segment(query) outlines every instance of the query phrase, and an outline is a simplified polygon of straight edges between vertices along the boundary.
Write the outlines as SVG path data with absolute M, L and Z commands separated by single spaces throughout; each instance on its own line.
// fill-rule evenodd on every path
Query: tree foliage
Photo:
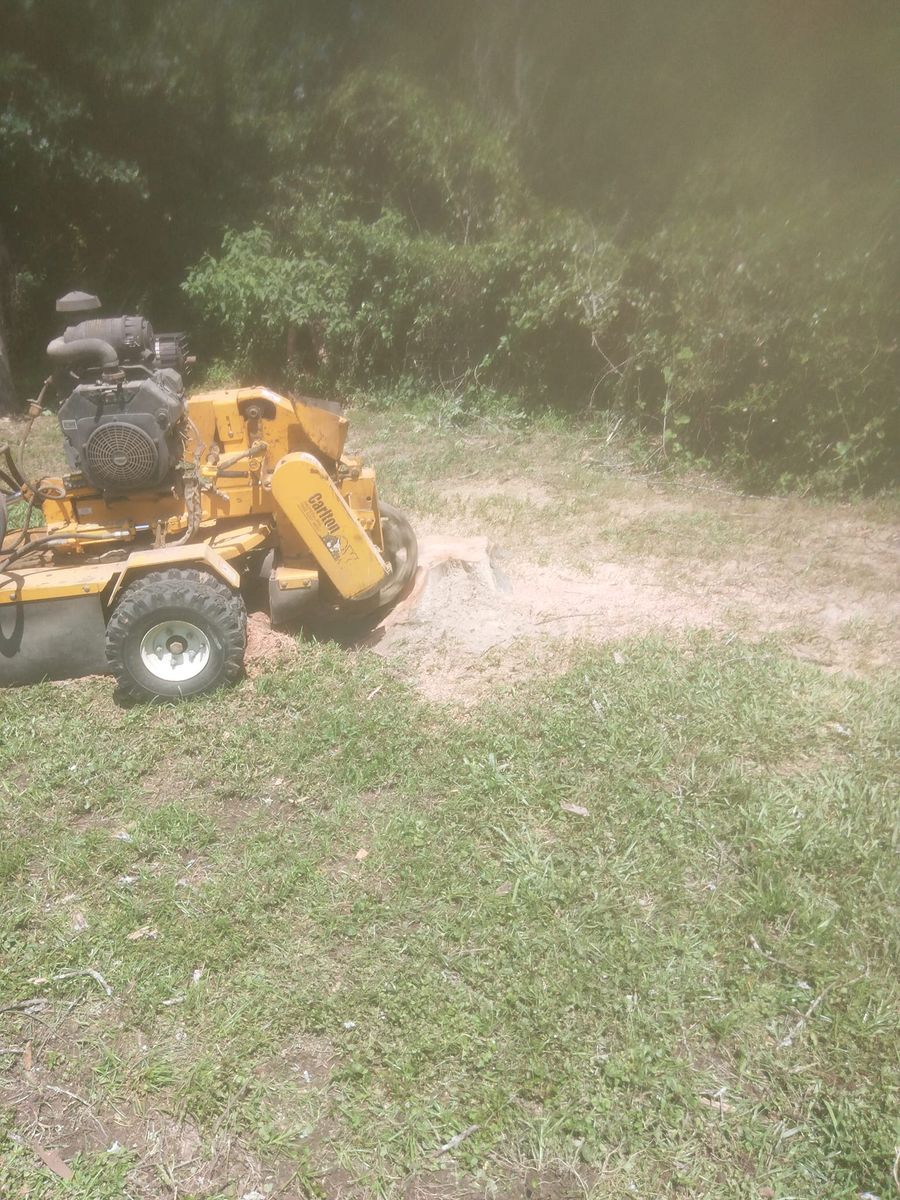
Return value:
M 882 487 L 896 480 L 900 191 L 896 174 L 900 137 L 894 67 L 900 52 L 900 27 L 892 0 L 817 0 L 791 7 L 769 0 L 644 0 L 638 5 L 609 0 L 498 0 L 487 7 L 472 0 L 363 0 L 209 5 L 199 0 L 147 0 L 146 4 L 8 0 L 10 34 L 0 52 L 0 139 L 11 182 L 0 199 L 0 236 L 8 248 L 13 354 L 25 359 L 44 332 L 52 295 L 69 286 L 93 286 L 115 307 L 149 304 L 158 323 L 191 320 L 207 353 L 232 358 L 243 372 L 326 388 L 410 379 L 472 401 L 485 391 L 580 410 L 613 407 L 647 430 L 666 459 L 699 458 L 722 464 L 756 486 Z

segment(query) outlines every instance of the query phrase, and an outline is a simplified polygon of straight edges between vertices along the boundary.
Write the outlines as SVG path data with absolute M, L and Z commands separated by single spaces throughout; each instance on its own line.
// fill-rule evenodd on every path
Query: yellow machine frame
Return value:
M 271 583 L 283 592 L 310 589 L 325 575 L 340 599 L 357 600 L 373 594 L 388 578 L 374 472 L 344 452 L 348 423 L 345 418 L 310 402 L 286 398 L 269 389 L 257 387 L 204 392 L 189 398 L 184 495 L 175 487 L 106 498 L 79 478 L 42 480 L 45 526 L 39 534 L 52 539 L 53 562 L 0 573 L 0 605 L 100 594 L 110 605 L 127 578 L 143 570 L 197 562 L 236 587 L 240 579 L 233 562 L 267 546 L 276 550 Z M 113 553 L 131 545 L 139 547 L 129 554 Z
M 415 537 L 403 515 L 379 503 L 374 472 L 345 451 L 348 421 L 330 408 L 256 387 L 203 392 L 187 399 L 181 423 L 181 459 L 159 487 L 120 493 L 100 491 L 80 472 L 19 487 L 30 508 L 39 504 L 45 521 L 39 528 L 7 534 L 0 546 L 0 686 L 110 671 L 129 695 L 166 697 L 190 694 L 238 677 L 246 641 L 244 596 L 260 581 L 268 585 L 268 608 L 274 623 L 291 625 L 313 610 L 362 616 L 393 602 L 415 572 Z

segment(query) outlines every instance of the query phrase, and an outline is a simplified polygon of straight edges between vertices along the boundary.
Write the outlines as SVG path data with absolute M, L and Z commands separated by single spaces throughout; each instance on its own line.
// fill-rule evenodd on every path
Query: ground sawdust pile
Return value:
M 247 625 L 247 641 L 245 660 L 248 675 L 254 677 L 263 672 L 266 668 L 296 656 L 299 652 L 298 644 L 294 636 L 281 630 L 273 629 L 268 615 L 259 611 L 254 611 L 248 614 Z
M 481 654 L 528 631 L 528 622 L 513 602 L 512 586 L 503 570 L 499 551 L 484 537 L 470 538 L 431 536 L 422 539 L 419 550 L 419 567 L 413 588 L 380 623 L 377 647 L 381 653 L 390 653 L 400 645 L 440 642 L 449 643 L 470 655 Z
M 649 572 L 615 563 L 601 563 L 590 573 L 511 561 L 484 536 L 469 538 L 427 535 L 420 540 L 420 563 L 414 587 L 384 619 L 367 642 L 378 654 L 405 663 L 419 689 L 432 699 L 468 701 L 477 699 L 486 688 L 561 658 L 560 642 L 585 639 L 602 642 L 661 627 L 677 629 L 718 624 L 709 608 L 647 577 Z
M 674 637 L 694 628 L 754 639 L 772 635 L 799 657 L 828 669 L 864 673 L 897 662 L 900 598 L 895 585 L 900 543 L 894 524 L 838 509 L 826 512 L 797 502 L 751 499 L 705 489 L 697 493 L 652 491 L 639 481 L 627 481 L 626 493 L 603 499 L 606 525 L 583 521 L 575 546 L 567 525 L 546 517 L 549 491 L 538 492 L 539 503 L 532 504 L 533 479 L 478 483 L 476 511 L 470 511 L 474 484 L 448 480 L 440 487 L 445 508 L 438 528 L 422 514 L 409 514 L 419 535 L 419 568 L 413 588 L 377 625 L 310 625 L 305 635 L 377 652 L 427 698 L 466 705 L 536 673 L 565 671 L 580 642 L 602 643 L 649 634 Z M 303 652 L 297 638 L 271 630 L 264 614 L 250 616 L 247 672 L 254 675 Z M 490 532 L 506 503 L 528 496 L 527 526 Z M 723 527 L 735 534 L 723 554 L 718 543 Z

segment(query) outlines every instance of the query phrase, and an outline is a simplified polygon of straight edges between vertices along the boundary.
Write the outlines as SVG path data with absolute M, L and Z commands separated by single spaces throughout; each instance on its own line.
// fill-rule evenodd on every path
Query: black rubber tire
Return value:
M 241 595 L 217 577 L 205 571 L 191 568 L 172 568 L 145 574 L 124 588 L 107 623 L 106 654 L 110 669 L 123 696 L 138 699 L 178 699 L 209 691 L 233 682 L 241 675 L 246 644 L 246 610 Z M 202 671 L 192 679 L 180 683 L 158 679 L 143 664 L 140 654 L 141 639 L 155 624 L 168 619 L 186 620 L 201 629 L 210 643 L 209 659 Z

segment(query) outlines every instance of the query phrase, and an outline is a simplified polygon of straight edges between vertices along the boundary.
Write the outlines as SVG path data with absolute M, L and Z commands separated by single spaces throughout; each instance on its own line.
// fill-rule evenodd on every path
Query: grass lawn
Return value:
M 463 713 L 425 703 L 370 652 L 309 643 L 301 663 L 248 680 L 231 692 L 174 708 L 117 708 L 107 680 L 0 693 L 0 872 L 3 882 L 0 1024 L 0 1196 L 53 1200 L 164 1197 L 420 1196 L 850 1198 L 893 1194 L 898 1082 L 896 688 L 887 674 L 863 682 L 800 664 L 770 646 L 702 635 L 676 643 L 649 638 L 585 649 L 565 676 L 533 680 Z M 63 1181 L 36 1154 L 55 1147 L 75 1172 Z

